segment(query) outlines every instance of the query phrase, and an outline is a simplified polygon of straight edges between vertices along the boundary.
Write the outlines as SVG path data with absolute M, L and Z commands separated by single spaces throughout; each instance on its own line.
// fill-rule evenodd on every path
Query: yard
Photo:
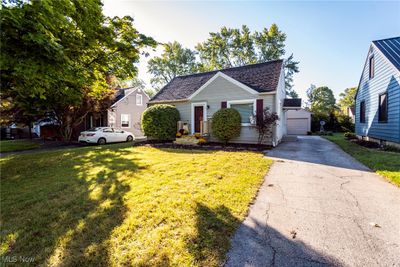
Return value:
M 34 257 L 35 265 L 97 266 L 102 265 L 119 266 L 123 265 L 148 266 L 160 265 L 199 266 L 217 266 L 221 264 L 230 245 L 229 239 L 246 215 L 248 207 L 272 162 L 259 153 L 247 152 L 215 152 L 159 149 L 148 147 L 133 147 L 126 144 L 118 144 L 99 147 L 88 147 L 6 157 L 0 159 L 2 175 L 1 184 L 2 237 L 1 256 Z
M 40 144 L 27 140 L 3 140 L 5 141 L 0 141 L 0 153 L 2 153 L 14 151 L 25 150 L 34 149 L 40 147 Z
M 344 138 L 343 134 L 338 133 L 331 136 L 324 136 L 324 137 L 340 146 L 343 150 L 371 169 L 395 184 L 400 186 L 400 154 L 395 152 L 382 151 L 375 149 L 370 149 L 360 146 L 349 141 Z

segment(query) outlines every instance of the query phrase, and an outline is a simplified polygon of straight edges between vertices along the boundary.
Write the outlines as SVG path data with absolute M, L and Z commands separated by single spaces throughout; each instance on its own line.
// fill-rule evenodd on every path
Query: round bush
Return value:
M 239 113 L 237 110 L 230 108 L 223 108 L 218 111 L 213 115 L 212 122 L 212 134 L 220 140 L 226 143 L 230 140 L 240 135 L 241 127 L 241 118 Z
M 152 138 L 158 140 L 172 140 L 175 138 L 177 126 L 177 123 L 180 119 L 180 115 L 178 110 L 174 106 L 170 105 L 161 104 L 159 105 L 154 105 L 147 108 L 143 113 L 141 122 L 144 133 L 147 137 Z

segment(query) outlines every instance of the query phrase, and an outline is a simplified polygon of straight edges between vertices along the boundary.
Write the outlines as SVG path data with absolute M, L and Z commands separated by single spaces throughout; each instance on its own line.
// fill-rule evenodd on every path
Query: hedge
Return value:
M 221 141 L 226 143 L 230 140 L 240 135 L 241 127 L 241 118 L 239 113 L 237 110 L 230 108 L 223 108 L 218 111 L 213 115 L 212 120 L 212 134 L 216 137 Z
M 162 104 L 157 104 L 149 107 L 143 112 L 141 122 L 144 133 L 148 138 L 164 141 L 167 140 L 173 140 L 175 137 L 177 129 L 177 123 L 180 119 L 180 115 L 178 110 L 174 106 L 170 105 Z

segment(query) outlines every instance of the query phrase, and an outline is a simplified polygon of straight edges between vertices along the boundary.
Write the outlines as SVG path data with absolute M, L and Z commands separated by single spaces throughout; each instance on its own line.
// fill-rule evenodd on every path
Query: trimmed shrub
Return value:
M 163 141 L 168 140 L 172 140 L 175 138 L 176 132 L 177 123 L 180 119 L 180 115 L 178 110 L 174 106 L 170 105 L 162 104 L 154 105 L 149 107 L 143 112 L 141 121 L 143 130 L 145 135 L 150 138 Z
M 212 120 L 212 134 L 221 141 L 226 143 L 230 140 L 240 135 L 241 127 L 241 118 L 239 113 L 237 110 L 230 108 L 223 108 L 218 111 L 213 115 Z

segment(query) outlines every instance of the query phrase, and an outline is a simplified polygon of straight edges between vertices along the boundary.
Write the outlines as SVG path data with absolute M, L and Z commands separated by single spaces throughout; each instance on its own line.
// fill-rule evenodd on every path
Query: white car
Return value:
M 107 143 L 120 142 L 130 142 L 134 140 L 134 135 L 130 132 L 122 130 L 109 127 L 97 127 L 81 132 L 79 137 L 78 140 L 79 142 L 88 143 L 96 143 L 102 145 Z

